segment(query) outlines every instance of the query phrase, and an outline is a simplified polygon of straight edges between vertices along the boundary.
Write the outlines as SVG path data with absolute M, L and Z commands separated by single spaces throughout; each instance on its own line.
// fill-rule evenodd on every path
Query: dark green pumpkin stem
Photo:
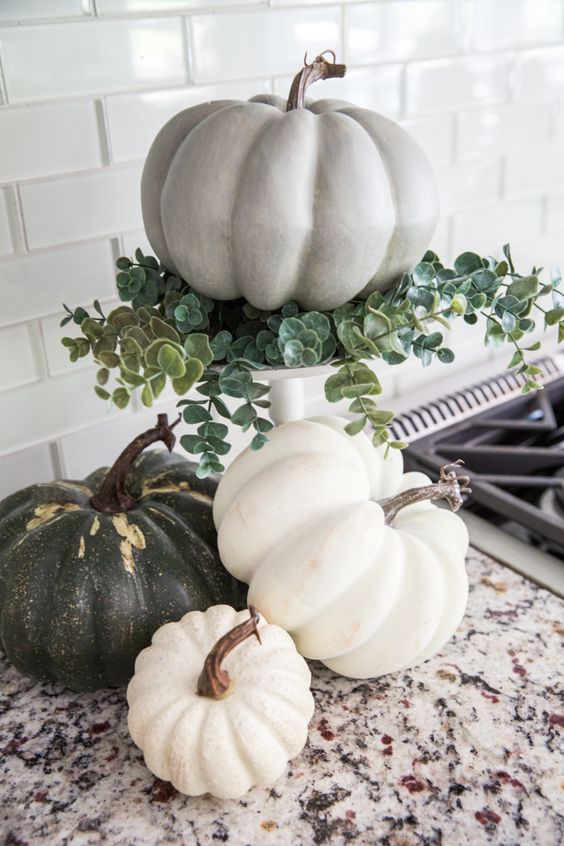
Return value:
M 214 699 L 224 698 L 231 692 L 232 683 L 227 671 L 221 668 L 221 662 L 236 646 L 254 634 L 260 642 L 260 635 L 257 628 L 260 616 L 253 606 L 249 606 L 250 618 L 232 629 L 219 639 L 207 656 L 201 673 L 198 680 L 197 689 L 198 695 Z
M 463 505 L 462 493 L 472 493 L 469 484 L 470 480 L 468 476 L 457 476 L 453 468 L 462 464 L 462 459 L 448 465 L 443 466 L 440 471 L 439 483 L 409 489 L 399 493 L 392 497 L 377 501 L 385 513 L 385 525 L 391 525 L 400 510 L 409 505 L 426 500 L 446 499 L 455 513 Z
M 336 56 L 333 50 L 327 50 L 315 58 L 311 64 L 307 64 L 307 52 L 304 58 L 304 67 L 295 77 L 292 84 L 288 99 L 286 111 L 305 108 L 305 97 L 308 87 L 318 80 L 333 77 L 343 77 L 346 72 L 346 66 L 343 64 L 336 64 Z M 332 56 L 332 62 L 328 61 L 325 57 L 326 53 Z
M 170 452 L 174 449 L 176 438 L 172 430 L 180 422 L 180 415 L 174 423 L 169 424 L 167 414 L 158 414 L 156 426 L 137 436 L 122 452 L 108 471 L 98 493 L 90 498 L 90 503 L 96 510 L 106 513 L 118 513 L 125 512 L 133 508 L 137 501 L 135 497 L 129 494 L 126 489 L 128 473 L 134 461 L 147 446 L 160 441 L 164 442 Z

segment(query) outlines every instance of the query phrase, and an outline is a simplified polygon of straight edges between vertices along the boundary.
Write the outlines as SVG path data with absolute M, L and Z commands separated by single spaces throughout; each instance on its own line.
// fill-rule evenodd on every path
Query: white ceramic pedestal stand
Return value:
M 310 377 L 328 375 L 332 368 L 326 364 L 320 366 L 297 368 L 289 368 L 283 367 L 253 371 L 253 378 L 257 381 L 267 381 L 270 386 L 270 392 L 267 397 L 271 403 L 269 414 L 272 422 L 276 425 L 289 421 L 303 418 L 305 411 L 305 378 Z

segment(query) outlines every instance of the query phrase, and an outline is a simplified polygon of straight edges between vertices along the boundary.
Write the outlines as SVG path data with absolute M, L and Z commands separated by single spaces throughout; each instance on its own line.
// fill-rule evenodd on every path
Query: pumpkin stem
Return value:
M 457 476 L 453 468 L 465 463 L 460 459 L 451 464 L 443 466 L 440 471 L 439 483 L 431 485 L 408 489 L 388 498 L 377 501 L 385 513 L 385 525 L 391 525 L 400 510 L 409 505 L 425 500 L 446 499 L 455 513 L 463 505 L 462 493 L 471 493 L 469 476 Z
M 227 671 L 221 668 L 221 662 L 236 646 L 254 634 L 261 643 L 260 635 L 257 626 L 261 617 L 253 606 L 249 606 L 250 618 L 235 627 L 218 640 L 209 653 L 205 660 L 203 668 L 198 680 L 197 691 L 198 695 L 214 699 L 226 698 L 232 692 L 233 684 Z
M 171 453 L 177 440 L 172 430 L 180 422 L 181 416 L 170 425 L 166 414 L 158 414 L 156 426 L 139 435 L 123 450 L 107 473 L 97 494 L 91 497 L 90 503 L 96 510 L 106 513 L 120 513 L 128 511 L 135 506 L 137 499 L 128 493 L 126 488 L 128 473 L 134 461 L 146 447 L 159 441 L 163 441 Z
M 311 64 L 307 64 L 307 52 L 304 58 L 304 67 L 295 77 L 292 84 L 288 99 L 286 112 L 296 109 L 305 108 L 305 96 L 308 87 L 318 80 L 333 77 L 343 77 L 346 72 L 346 66 L 343 64 L 336 64 L 336 56 L 333 50 L 327 50 L 317 56 Z M 331 62 L 325 58 L 326 54 L 330 54 L 333 57 Z

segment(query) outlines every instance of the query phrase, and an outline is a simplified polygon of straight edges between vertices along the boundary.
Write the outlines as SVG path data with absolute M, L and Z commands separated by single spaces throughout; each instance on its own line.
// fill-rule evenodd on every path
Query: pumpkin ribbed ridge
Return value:
M 106 471 L 97 471 L 83 481 L 65 481 L 35 485 L 14 494 L 0 503 L 0 641 L 10 661 L 22 672 L 81 690 L 124 684 L 132 676 L 135 656 L 149 643 L 152 633 L 168 620 L 175 620 L 192 609 L 202 609 L 224 600 L 241 608 L 247 591 L 226 572 L 218 558 L 212 514 L 212 498 L 217 482 L 196 478 L 196 465 L 161 450 L 137 458 L 127 477 L 130 490 L 138 500 L 128 513 L 101 513 L 90 504 L 90 497 L 98 490 Z
M 218 489 L 214 510 L 220 554 L 227 569 L 249 583 L 249 601 L 271 621 L 290 631 L 302 655 L 321 660 L 337 672 L 359 678 L 380 675 L 419 663 L 441 648 L 454 632 L 464 613 L 468 589 L 464 559 L 469 537 L 463 522 L 453 513 L 422 500 L 401 509 L 392 525 L 386 524 L 384 507 L 369 498 L 375 490 L 383 501 L 405 490 L 427 486 L 430 480 L 421 473 L 402 473 L 401 458 L 397 452 L 391 467 L 384 467 L 383 449 L 374 450 L 363 433 L 349 439 L 343 428 L 347 422 L 334 417 L 285 424 L 272 430 L 265 454 L 256 460 L 250 450 L 243 453 L 226 472 Z
M 438 219 L 438 195 L 432 170 L 421 148 L 402 128 L 383 117 L 341 101 L 319 100 L 286 113 L 282 100 L 264 95 L 247 102 L 229 101 L 186 109 L 163 127 L 147 155 L 142 181 L 143 217 L 149 240 L 158 257 L 200 293 L 223 301 L 243 296 L 255 307 L 274 310 L 293 298 L 305 309 L 330 309 L 377 288 L 385 290 L 420 259 L 428 246 Z
M 288 760 L 300 751 L 306 740 L 308 722 L 313 712 L 313 699 L 309 690 L 311 674 L 287 633 L 261 619 L 258 624 L 261 641 L 246 640 L 226 656 L 222 663 L 234 685 L 232 691 L 226 699 L 214 700 L 197 693 L 197 680 L 206 656 L 217 641 L 237 625 L 248 620 L 248 612 L 237 612 L 226 606 L 214 606 L 204 613 L 194 612 L 156 632 L 152 646 L 144 650 L 137 659 L 135 675 L 128 686 L 127 697 L 129 706 L 128 725 L 133 740 L 143 750 L 147 766 L 160 777 L 171 781 L 182 792 L 197 795 L 207 792 L 226 798 L 239 796 L 253 785 L 271 785 L 282 773 Z M 177 655 L 180 650 L 180 638 L 186 641 L 181 650 L 183 662 L 172 666 L 166 661 L 166 654 Z M 157 705 L 164 702 L 162 711 Z

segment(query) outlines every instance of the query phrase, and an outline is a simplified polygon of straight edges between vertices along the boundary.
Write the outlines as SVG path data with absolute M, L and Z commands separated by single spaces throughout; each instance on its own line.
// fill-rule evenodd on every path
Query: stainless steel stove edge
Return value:
M 471 545 L 483 552 L 554 594 L 564 598 L 564 564 L 558 559 L 531 545 L 527 544 L 513 536 L 504 532 L 481 517 L 463 509 L 458 514 L 464 520 L 469 532 Z

